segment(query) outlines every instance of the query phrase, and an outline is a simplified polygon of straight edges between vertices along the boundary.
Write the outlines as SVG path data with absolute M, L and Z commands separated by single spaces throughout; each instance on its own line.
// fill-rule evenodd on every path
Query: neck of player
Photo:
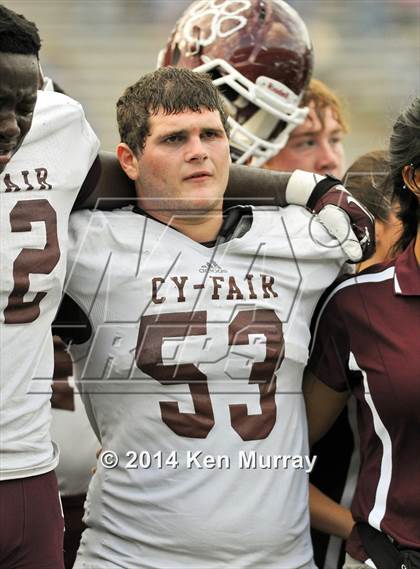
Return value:
M 220 204 L 220 208 L 209 210 L 211 211 L 195 210 L 183 211 L 163 210 L 148 212 L 155 219 L 173 228 L 182 233 L 191 239 L 198 242 L 203 243 L 215 240 L 218 235 L 223 222 L 223 214 Z M 141 199 L 138 199 L 138 206 L 147 212 Z

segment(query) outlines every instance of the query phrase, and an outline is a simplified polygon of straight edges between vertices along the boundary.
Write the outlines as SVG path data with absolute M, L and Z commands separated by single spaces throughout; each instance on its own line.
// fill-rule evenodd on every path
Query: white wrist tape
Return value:
M 287 184 L 286 188 L 285 197 L 288 204 L 292 204 L 306 206 L 309 199 L 314 189 L 318 182 L 325 178 L 325 176 L 300 170 L 295 170 L 292 174 Z

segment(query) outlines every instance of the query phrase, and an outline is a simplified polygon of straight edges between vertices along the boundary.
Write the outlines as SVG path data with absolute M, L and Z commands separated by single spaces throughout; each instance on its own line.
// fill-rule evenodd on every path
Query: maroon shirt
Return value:
M 351 389 L 357 401 L 361 456 L 360 474 L 352 506 L 354 520 L 367 522 L 386 533 L 402 545 L 411 548 L 420 548 L 420 271 L 414 253 L 413 243 L 397 259 L 386 264 L 375 265 L 330 287 L 319 304 L 313 323 L 313 344 L 309 367 L 313 374 L 336 391 Z M 355 528 L 347 542 L 347 552 L 357 560 L 366 561 L 367 557 Z

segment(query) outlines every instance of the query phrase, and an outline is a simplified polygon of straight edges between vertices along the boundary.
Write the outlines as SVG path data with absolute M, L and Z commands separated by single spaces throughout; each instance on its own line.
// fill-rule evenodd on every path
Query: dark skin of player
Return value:
M 4 53 L 0 53 L 0 75 L 1 79 L 0 86 L 0 174 L 4 170 L 8 162 L 21 145 L 31 126 L 37 95 L 38 69 L 38 61 L 35 55 L 28 55 Z

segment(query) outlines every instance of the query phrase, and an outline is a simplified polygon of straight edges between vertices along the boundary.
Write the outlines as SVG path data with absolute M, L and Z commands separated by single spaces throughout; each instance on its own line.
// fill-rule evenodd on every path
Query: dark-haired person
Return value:
M 163 67 L 128 87 L 116 106 L 121 140 L 117 151 L 122 168 L 135 183 L 139 201 L 134 211 L 75 213 L 71 219 L 67 296 L 60 310 L 60 320 L 81 326 L 61 333 L 72 338 L 75 370 L 90 421 L 103 446 L 101 461 L 89 487 L 84 521 L 87 525 L 74 567 L 98 568 L 219 567 L 223 566 L 313 568 L 307 505 L 307 468 L 297 465 L 306 456 L 306 428 L 300 384 L 309 338 L 309 320 L 315 303 L 326 283 L 337 274 L 345 257 L 316 219 L 303 208 L 270 209 L 243 207 L 221 210 L 230 161 L 227 116 L 218 92 L 208 76 L 185 69 Z M 259 462 L 281 450 L 287 463 L 264 469 Z M 75 302 L 79 308 L 80 322 L 75 321 Z M 256 466 L 247 463 L 247 459 L 259 461 Z M 296 465 L 288 464 L 293 454 Z
M 376 246 L 374 254 L 356 267 L 359 272 L 372 265 L 390 260 L 395 255 L 394 248 L 400 237 L 403 229 L 402 223 L 398 216 L 399 210 L 399 200 L 397 196 L 393 196 L 393 182 L 389 173 L 389 156 L 387 150 L 375 150 L 367 153 L 356 159 L 346 172 L 344 179 L 347 188 L 353 196 L 357 198 L 375 216 L 375 240 Z
M 356 266 L 358 272 L 372 265 L 390 260 L 395 254 L 394 247 L 401 234 L 402 228 L 401 222 L 397 217 L 398 209 L 398 199 L 393 196 L 393 184 L 389 174 L 389 166 L 388 151 L 376 150 L 365 154 L 355 160 L 345 173 L 344 178 L 346 188 L 375 216 L 375 233 L 376 249 L 373 255 Z M 350 400 L 349 405 L 340 413 L 331 429 L 312 447 L 312 453 L 318 457 L 310 477 L 311 482 L 331 499 L 339 503 L 345 508 L 349 509 L 355 490 L 360 462 L 359 455 L 356 412 L 354 401 Z M 330 569 L 337 566 L 342 567 L 345 555 L 345 542 L 336 535 L 328 535 L 328 528 L 323 531 L 312 530 L 315 559 L 318 565 Z M 346 516 L 344 511 L 343 530 L 340 535 L 343 539 L 348 536 L 354 523 L 350 515 Z M 316 519 L 323 516 L 322 507 L 318 513 L 312 505 L 311 513 L 312 523 L 316 523 Z
M 318 315 L 314 322 L 314 336 L 311 356 L 304 384 L 311 440 L 317 440 L 329 427 L 351 394 L 356 398 L 361 456 L 360 472 L 352 505 L 352 514 L 356 523 L 347 542 L 346 569 L 393 566 L 418 567 L 420 556 L 420 502 L 418 488 L 420 469 L 418 454 L 420 420 L 418 403 L 420 395 L 420 159 L 420 99 L 416 98 L 395 122 L 389 145 L 389 165 L 394 194 L 399 203 L 398 216 L 404 227 L 396 245 L 399 255 L 386 263 L 372 265 L 357 275 L 343 280 L 327 291 L 318 308 Z M 333 512 L 322 521 L 332 528 L 340 522 Z
M 37 98 L 39 36 L 35 25 L 4 7 L 0 6 L 0 259 L 0 338 L 1 342 L 0 387 L 0 567 L 62 569 L 63 521 L 54 469 L 58 461 L 58 449 L 52 444 L 49 434 L 50 412 L 50 380 L 52 373 L 53 357 L 50 327 L 59 303 L 65 269 L 68 218 L 81 186 L 98 152 L 99 143 L 77 103 L 56 93 L 40 93 Z

